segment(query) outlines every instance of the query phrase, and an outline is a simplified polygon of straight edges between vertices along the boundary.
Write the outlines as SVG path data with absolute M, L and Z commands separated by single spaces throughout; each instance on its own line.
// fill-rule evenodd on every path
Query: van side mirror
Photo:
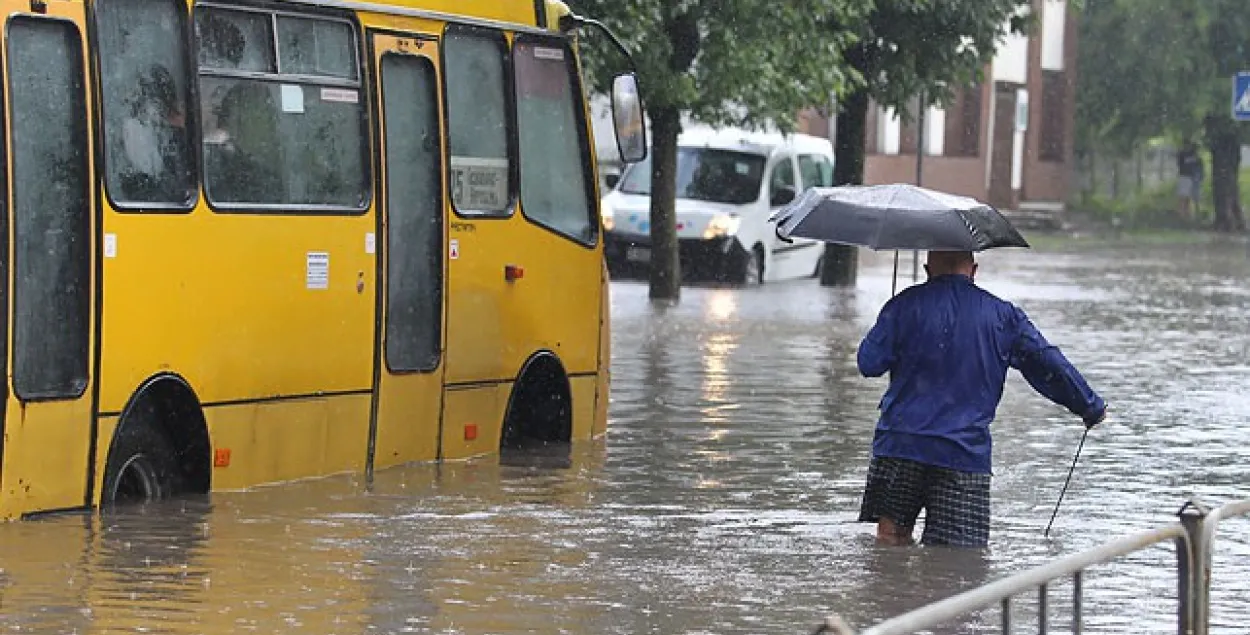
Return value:
M 617 173 L 609 173 L 605 175 L 605 183 L 608 189 L 615 189 L 620 180 L 621 175 Z
M 796 189 L 790 186 L 777 186 L 772 189 L 771 196 L 770 205 L 774 207 L 783 206 L 791 202 L 797 197 L 797 193 Z
M 616 140 L 621 159 L 624 163 L 638 163 L 647 157 L 647 139 L 644 112 L 636 78 L 633 73 L 624 73 L 614 77 L 611 92 L 611 106 Z

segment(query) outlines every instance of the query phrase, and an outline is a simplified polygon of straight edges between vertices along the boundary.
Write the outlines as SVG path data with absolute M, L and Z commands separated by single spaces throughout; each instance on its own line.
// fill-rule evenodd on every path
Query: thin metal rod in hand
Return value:
M 1070 481 L 1085 441 L 1088 435 L 1090 428 L 1087 427 L 1083 434 L 1075 455 L 1066 480 L 1058 500 L 1056 504 L 1055 509 L 1043 535 L 1047 537 L 1054 521 L 1065 493 L 1068 488 Z

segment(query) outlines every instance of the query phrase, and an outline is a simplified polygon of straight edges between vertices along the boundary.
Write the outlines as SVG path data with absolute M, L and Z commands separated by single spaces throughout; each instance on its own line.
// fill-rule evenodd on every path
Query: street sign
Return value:
M 1232 113 L 1234 119 L 1238 121 L 1250 121 L 1250 71 L 1243 71 L 1236 74 L 1233 78 Z

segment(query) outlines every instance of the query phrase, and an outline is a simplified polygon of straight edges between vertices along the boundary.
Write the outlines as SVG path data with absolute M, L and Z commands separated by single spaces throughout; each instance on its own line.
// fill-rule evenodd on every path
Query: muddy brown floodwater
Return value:
M 381 472 L 371 492 L 357 478 L 335 477 L 183 501 L 110 517 L 72 516 L 0 525 L 0 632 L 331 633 L 802 633 L 832 611 L 860 627 L 1022 568 L 1169 520 L 1189 495 L 1217 503 L 1248 495 L 1250 393 L 1250 264 L 1244 242 L 1214 241 L 1187 245 L 1132 244 L 992 253 L 982 257 L 980 284 L 1023 306 L 1114 407 L 1112 424 L 1092 433 L 1049 540 L 1042 535 L 1081 434 L 1079 421 L 1035 395 L 1013 371 L 996 424 L 992 544 L 986 552 L 874 548 L 871 526 L 854 523 L 878 399 L 885 383 L 855 374 L 855 347 L 889 293 L 889 257 L 865 253 L 857 291 L 826 290 L 810 279 L 746 289 L 686 288 L 681 305 L 663 311 L 647 302 L 645 283 L 613 283 L 613 387 L 608 438 L 574 448 L 570 462 L 545 458 L 409 467 Z M 1174 555 L 1163 546 L 1086 574 L 1086 632 L 1175 633 Z M 1238 632 L 1250 590 L 1250 523 L 1234 520 L 1221 524 L 1213 585 L 1215 632 Z M 938 632 L 986 632 L 997 626 L 999 612 L 991 608 Z M 1070 585 L 1052 588 L 1055 633 L 1067 629 Z M 1036 600 L 1025 596 L 1018 621 L 1028 622 Z

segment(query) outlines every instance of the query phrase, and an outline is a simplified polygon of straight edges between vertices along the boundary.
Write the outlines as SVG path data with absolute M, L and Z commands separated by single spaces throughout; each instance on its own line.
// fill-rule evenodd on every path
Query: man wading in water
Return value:
M 971 252 L 928 252 L 926 283 L 904 290 L 886 303 L 858 350 L 858 368 L 866 378 L 890 373 L 890 382 L 881 404 L 859 521 L 878 523 L 877 540 L 882 545 L 911 545 L 914 525 L 922 508 L 927 510 L 922 544 L 981 548 L 988 544 L 990 518 L 991 440 L 989 429 L 999 403 L 1009 367 L 1017 369 L 1037 392 L 1082 418 L 1088 429 L 1105 419 L 1106 405 L 1058 349 L 1048 343 L 1022 310 L 973 284 L 977 266 Z

